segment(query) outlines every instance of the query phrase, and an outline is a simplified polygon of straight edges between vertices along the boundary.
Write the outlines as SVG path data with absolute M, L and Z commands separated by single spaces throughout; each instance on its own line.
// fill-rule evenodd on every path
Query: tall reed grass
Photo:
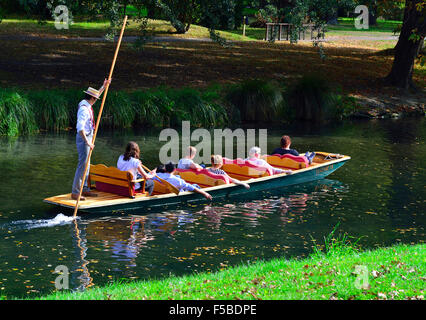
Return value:
M 138 91 L 131 94 L 131 98 L 133 102 L 134 106 L 135 114 L 135 125 L 139 126 L 140 125 L 156 127 L 165 126 L 169 126 L 169 115 L 171 111 L 174 107 L 174 102 L 169 98 L 164 90 L 150 90 L 148 91 Z
M 32 109 L 32 105 L 29 99 L 25 95 L 18 91 L 10 89 L 6 89 L 0 88 L 0 135 L 15 136 L 19 134 L 26 134 L 31 133 L 37 130 L 37 127 L 34 114 Z
M 289 89 L 288 94 L 288 100 L 291 107 L 290 112 L 294 115 L 296 120 L 315 122 L 320 122 L 324 120 L 334 119 L 340 116 L 339 106 L 341 101 L 338 93 L 340 89 L 329 82 L 323 76 L 316 74 L 309 74 L 303 76 L 298 82 Z
M 211 91 L 206 94 L 196 89 L 188 88 L 178 89 L 158 88 L 145 91 L 138 91 L 130 93 L 121 91 L 110 92 L 107 97 L 100 125 L 106 128 L 113 129 L 137 126 L 161 127 L 168 126 L 179 126 L 182 120 L 190 120 L 193 126 L 206 127 L 220 126 L 225 125 L 228 121 L 227 111 L 218 100 L 220 96 L 218 92 L 213 95 Z M 43 90 L 24 93 L 16 90 L 0 88 L 0 135 L 6 135 L 10 136 L 29 133 L 40 130 L 57 131 L 75 128 L 78 104 L 84 97 L 82 90 Z M 101 103 L 97 102 L 94 106 L 95 115 L 99 112 Z
M 37 125 L 41 129 L 52 131 L 56 131 L 63 130 L 69 127 L 70 123 L 70 116 L 73 110 L 72 110 L 71 106 L 64 95 L 63 95 L 58 91 L 45 90 L 41 91 L 30 92 L 27 97 L 32 103 L 32 107 Z
M 115 92 L 113 91 L 108 94 L 105 104 L 100 125 L 107 128 L 112 128 L 114 129 L 131 127 L 135 120 L 135 115 L 136 113 L 131 99 L 127 93 L 123 92 Z M 101 105 L 100 101 L 94 105 L 94 111 L 97 115 Z
M 283 89 L 271 82 L 263 80 L 256 79 L 252 80 L 247 80 L 235 85 L 231 86 L 225 98 L 238 110 L 242 121 L 247 122 L 270 122 L 277 118 L 277 116 L 282 115 L 282 112 L 286 105 L 283 95 Z
M 324 119 L 339 119 L 352 113 L 354 101 L 338 93 L 324 78 L 308 75 L 289 88 L 282 84 L 258 79 L 248 80 L 226 87 L 219 85 L 213 85 L 205 89 L 184 88 L 176 89 L 164 87 L 135 92 L 111 91 L 108 95 L 102 117 L 101 126 L 106 128 L 113 129 L 139 126 L 158 127 L 173 127 L 180 126 L 183 120 L 190 120 L 192 126 L 210 128 L 236 124 L 242 122 L 252 122 L 274 124 L 289 123 L 296 120 L 318 121 Z M 27 134 L 40 130 L 57 131 L 75 128 L 78 104 L 84 97 L 82 90 L 42 90 L 25 93 L 19 90 L 0 88 L 0 135 L 12 136 L 22 134 Z M 95 114 L 99 111 L 101 102 L 94 104 Z

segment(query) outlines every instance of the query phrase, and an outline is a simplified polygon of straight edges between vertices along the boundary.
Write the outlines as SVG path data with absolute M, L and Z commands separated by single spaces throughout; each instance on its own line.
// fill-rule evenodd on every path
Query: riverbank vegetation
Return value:
M 425 244 L 401 245 L 361 252 L 354 246 L 349 246 L 341 236 L 337 241 L 330 238 L 327 246 L 316 250 L 310 257 L 302 260 L 279 258 L 268 261 L 261 261 L 221 270 L 213 273 L 204 273 L 138 282 L 114 282 L 104 287 L 94 287 L 82 292 L 59 292 L 40 298 L 52 300 L 96 300 L 135 299 L 140 300 L 191 299 L 236 299 L 247 300 L 251 299 L 266 300 L 284 299 L 345 300 L 420 300 L 424 300 L 425 266 Z
M 179 89 L 163 87 L 130 92 L 124 91 L 112 91 L 108 96 L 101 124 L 105 128 L 113 129 L 142 126 L 157 127 L 179 126 L 183 120 L 189 120 L 193 126 L 206 128 L 229 126 L 245 123 L 289 124 L 296 120 L 318 121 L 339 120 L 350 115 L 356 108 L 356 101 L 344 95 L 317 76 L 302 77 L 295 85 L 288 86 L 284 83 L 254 79 L 228 86 L 216 85 L 201 89 L 185 87 Z M 0 135 L 12 136 L 40 131 L 51 131 L 68 130 L 75 127 L 78 102 L 83 99 L 83 94 L 78 90 L 34 90 L 0 89 Z M 94 108 L 96 114 L 101 103 L 97 103 Z
M 100 20 L 75 18 L 69 29 L 55 29 L 53 20 L 45 21 L 41 23 L 35 19 L 30 19 L 23 17 L 3 19 L 0 30 L 0 35 L 19 35 L 68 38 L 85 37 L 104 37 L 109 27 L 110 22 L 106 20 Z M 372 26 L 368 29 L 355 29 L 353 18 L 339 18 L 339 23 L 335 25 L 328 25 L 326 30 L 325 37 L 364 36 L 376 37 L 393 36 L 401 25 L 401 21 L 389 21 L 379 19 L 376 25 Z M 195 24 L 184 34 L 180 34 L 176 32 L 170 22 L 162 19 L 147 19 L 146 26 L 146 36 L 154 37 L 156 36 L 189 39 L 194 38 L 203 39 L 207 39 L 210 37 L 208 28 Z M 245 31 L 245 36 L 243 36 L 242 25 L 241 27 L 231 30 L 217 30 L 220 36 L 229 41 L 263 41 L 265 37 L 265 28 L 261 28 L 246 26 Z M 126 31 L 126 36 L 141 36 L 140 28 L 142 23 L 138 20 L 130 19 Z

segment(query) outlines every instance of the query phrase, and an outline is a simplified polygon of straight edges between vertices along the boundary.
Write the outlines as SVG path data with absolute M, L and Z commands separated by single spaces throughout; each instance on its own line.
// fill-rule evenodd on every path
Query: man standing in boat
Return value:
M 82 184 L 82 179 L 86 163 L 90 150 L 94 148 L 94 144 L 92 144 L 94 129 L 95 131 L 95 121 L 93 109 L 93 106 L 100 97 L 105 89 L 106 85 L 111 83 L 106 78 L 102 86 L 99 90 L 89 87 L 85 92 L 85 98 L 78 104 L 77 123 L 76 127 L 77 131 L 76 138 L 76 143 L 78 155 L 78 163 L 72 187 L 72 199 L 77 200 L 80 192 L 80 188 Z M 87 174 L 84 184 L 81 200 L 85 200 L 85 197 L 91 196 L 95 197 L 98 195 L 90 192 L 90 188 L 87 184 Z

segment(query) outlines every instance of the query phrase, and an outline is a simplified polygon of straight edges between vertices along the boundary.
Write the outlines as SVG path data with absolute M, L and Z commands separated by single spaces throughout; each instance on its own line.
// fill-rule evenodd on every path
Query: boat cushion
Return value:
M 237 179 L 242 180 L 247 180 L 252 178 L 256 178 L 273 175 L 273 172 L 268 168 L 262 167 L 257 165 L 250 161 L 241 159 L 242 158 L 233 159 L 223 158 L 223 165 L 222 169 L 230 176 Z
M 201 187 L 209 187 L 226 184 L 229 184 L 230 182 L 229 178 L 226 176 L 212 173 L 206 169 L 177 169 L 177 174 L 184 180 L 189 183 L 193 184 L 197 184 Z
M 273 154 L 275 155 L 270 155 L 266 156 L 265 160 L 271 165 L 278 168 L 285 169 L 300 169 L 305 168 L 309 166 L 309 163 L 305 156 L 296 156 L 289 154 L 279 155 L 281 154 Z
M 115 194 L 120 195 L 126 197 L 131 197 L 135 192 L 134 187 L 133 185 L 132 189 L 132 194 L 131 195 L 128 187 L 126 187 L 120 186 L 106 183 L 97 181 L 95 182 L 96 188 L 96 190 Z
M 122 171 L 115 167 L 108 167 L 102 164 L 97 165 L 90 165 L 89 180 L 91 182 L 95 182 L 96 190 L 115 194 L 127 197 L 134 197 L 136 192 L 135 189 L 135 183 L 131 180 L 133 180 L 133 174 L 129 171 Z

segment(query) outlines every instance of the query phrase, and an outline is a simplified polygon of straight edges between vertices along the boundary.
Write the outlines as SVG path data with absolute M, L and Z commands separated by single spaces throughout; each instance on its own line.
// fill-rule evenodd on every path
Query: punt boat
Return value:
M 250 185 L 249 189 L 222 179 L 218 179 L 212 174 L 190 170 L 182 170 L 177 173 L 187 182 L 196 183 L 213 197 L 213 201 L 217 199 L 223 200 L 229 198 L 248 193 L 258 192 L 291 186 L 325 178 L 346 163 L 351 157 L 343 155 L 323 152 L 317 152 L 311 164 L 309 164 L 304 156 L 295 157 L 291 155 L 272 155 L 264 157 L 268 163 L 277 168 L 288 169 L 287 173 L 274 174 L 249 164 L 245 160 L 239 159 L 232 160 L 224 158 L 224 164 L 222 168 L 230 176 L 245 182 Z M 110 214 L 127 212 L 132 213 L 150 208 L 170 206 L 184 203 L 209 202 L 200 193 L 186 192 L 181 192 L 177 195 L 168 191 L 166 187 L 159 182 L 155 181 L 154 193 L 150 197 L 146 192 L 138 193 L 132 192 L 131 187 L 132 176 L 130 172 L 124 172 L 112 167 L 108 168 L 103 165 L 91 165 L 89 176 L 89 182 L 92 187 L 92 191 L 99 195 L 95 197 L 89 197 L 79 203 L 79 212 L 86 213 L 93 213 Z M 75 209 L 76 200 L 71 199 L 71 193 L 45 198 L 44 202 L 64 208 Z M 121 173 L 126 173 L 128 178 L 117 180 Z M 123 191 L 130 190 L 128 194 L 117 191 L 117 187 Z M 115 184 L 114 188 L 104 188 Z M 95 187 L 92 185 L 94 179 Z

